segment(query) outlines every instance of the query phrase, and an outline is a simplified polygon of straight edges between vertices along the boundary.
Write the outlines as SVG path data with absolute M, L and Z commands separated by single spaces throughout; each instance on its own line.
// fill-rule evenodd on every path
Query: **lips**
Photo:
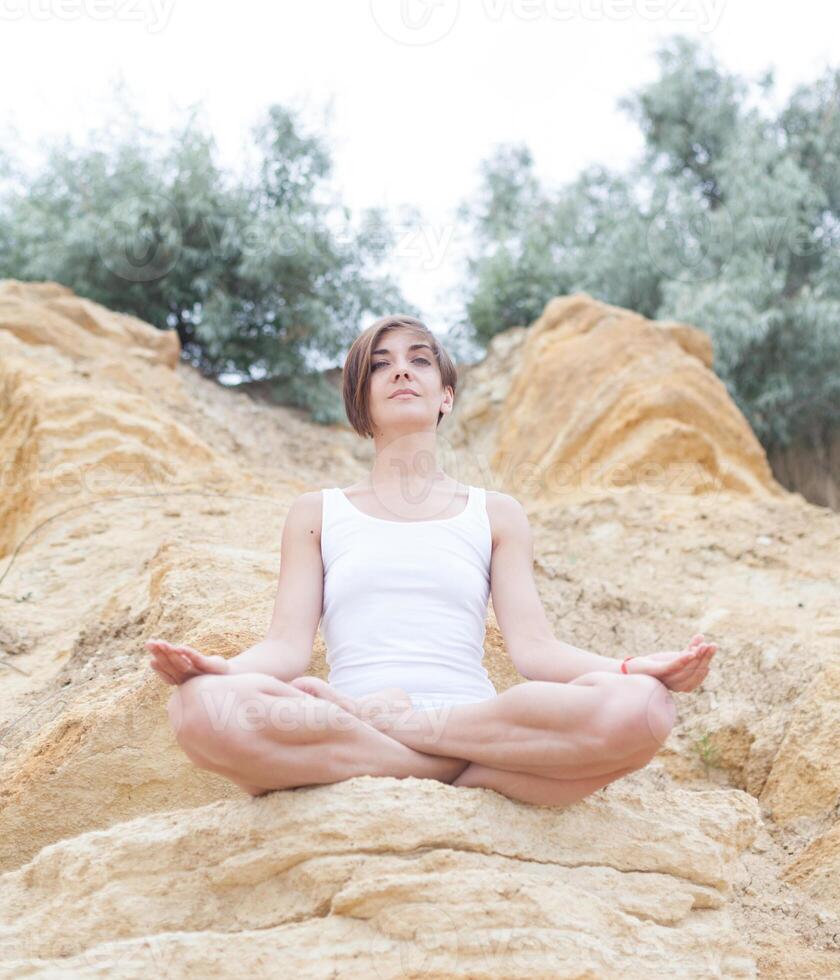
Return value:
M 389 397 L 392 398 L 402 394 L 407 394 L 416 395 L 417 393 L 412 390 L 407 389 L 403 389 L 395 392 Z

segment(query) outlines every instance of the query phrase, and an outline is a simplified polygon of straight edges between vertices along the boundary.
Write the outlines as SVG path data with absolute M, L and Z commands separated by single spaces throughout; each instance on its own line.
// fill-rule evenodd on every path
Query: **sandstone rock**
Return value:
M 816 675 L 792 707 L 785 734 L 759 798 L 770 810 L 775 821 L 783 826 L 802 816 L 837 816 L 840 809 L 840 758 L 837 753 L 840 742 L 840 658 L 826 664 Z
M 784 880 L 807 891 L 821 907 L 829 912 L 821 917 L 824 922 L 833 921 L 836 927 L 840 922 L 840 822 L 836 820 L 826 833 L 817 837 L 783 869 Z
M 298 411 L 263 406 L 203 378 L 177 359 L 177 337 L 77 296 L 60 284 L 0 283 L 0 791 L 0 976 L 275 975 L 348 976 L 711 976 L 817 975 L 832 959 L 838 909 L 836 715 L 840 519 L 775 486 L 760 447 L 713 371 L 709 338 L 688 324 L 655 323 L 581 295 L 552 299 L 538 323 L 497 336 L 486 359 L 464 371 L 455 416 L 440 426 L 446 468 L 460 479 L 513 493 L 526 505 L 534 531 L 534 573 L 557 638 L 613 657 L 676 647 L 701 630 L 721 648 L 708 683 L 678 701 L 678 724 L 654 763 L 569 808 L 534 808 L 493 793 L 421 780 L 363 778 L 249 798 L 229 781 L 193 766 L 175 743 L 164 708 L 170 690 L 148 669 L 143 640 L 160 635 L 229 657 L 261 638 L 271 615 L 285 512 L 299 492 L 355 482 L 365 471 L 372 450 L 344 426 L 314 426 Z M 485 643 L 487 667 L 498 691 L 520 682 L 490 606 Z M 587 475 L 567 493 L 547 478 L 559 461 Z M 310 672 L 326 677 L 323 642 L 317 637 Z M 686 462 L 694 476 L 671 480 Z M 649 463 L 667 478 L 651 484 Z M 610 486 L 599 474 L 625 474 Z
M 554 502 L 587 493 L 639 485 L 666 493 L 706 494 L 722 488 L 752 495 L 780 495 L 784 492 L 772 477 L 766 454 L 713 370 L 710 337 L 688 324 L 653 321 L 580 293 L 551 300 L 538 320 L 528 329 L 516 327 L 494 338 L 487 360 L 470 374 L 470 389 L 456 409 L 458 431 L 449 435 L 453 445 L 467 446 L 472 466 L 485 475 L 493 474 L 502 488 L 537 502 Z
M 0 977 L 60 969 L 77 976 L 129 977 L 153 970 L 193 976 L 275 975 L 396 977 L 414 975 L 512 977 L 610 975 L 756 976 L 751 952 L 729 922 L 725 907 L 738 854 L 752 839 L 758 820 L 756 801 L 738 791 L 695 793 L 674 789 L 653 796 L 617 784 L 565 811 L 520 804 L 483 789 L 462 789 L 427 780 L 359 777 L 331 786 L 312 787 L 150 816 L 67 840 L 45 849 L 25 867 L 0 877 L 0 906 L 8 911 L 0 935 Z M 73 929 L 68 931 L 64 910 L 74 908 Z

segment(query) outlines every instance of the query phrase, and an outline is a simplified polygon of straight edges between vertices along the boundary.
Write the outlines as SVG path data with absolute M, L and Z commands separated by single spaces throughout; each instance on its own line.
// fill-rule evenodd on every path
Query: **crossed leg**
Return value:
M 569 804 L 648 764 L 667 738 L 677 716 L 673 697 L 661 682 L 648 676 L 590 672 L 566 684 L 526 682 L 483 702 L 440 709 L 414 709 L 406 692 L 394 689 L 402 698 L 395 699 L 395 710 L 378 713 L 371 723 L 400 742 L 428 753 L 456 753 L 471 760 L 451 785 L 490 788 L 516 799 L 537 804 Z M 352 702 L 318 678 L 304 677 L 291 682 L 306 691 L 352 706 Z M 592 689 L 585 693 L 568 689 L 574 686 Z
M 173 691 L 166 708 L 178 743 L 194 764 L 224 776 L 255 797 L 273 790 L 340 781 L 358 775 L 413 776 L 451 782 L 468 764 L 465 759 L 427 755 L 405 746 L 366 723 L 337 704 L 306 693 L 288 683 L 262 673 L 247 673 L 232 675 L 200 675 L 184 682 Z
M 488 787 L 515 799 L 538 804 L 570 803 L 647 764 L 660 748 L 674 722 L 675 708 L 669 691 L 653 677 L 593 672 L 566 684 L 531 681 L 516 686 L 486 701 L 434 710 L 415 710 L 397 688 L 360 699 L 348 699 L 317 678 L 298 678 L 291 685 L 264 674 L 202 675 L 181 684 L 170 699 L 169 714 L 180 745 L 197 765 L 221 773 L 254 796 L 276 789 L 333 782 L 364 774 L 433 778 L 456 785 Z M 378 701 L 377 717 L 365 721 L 365 709 Z

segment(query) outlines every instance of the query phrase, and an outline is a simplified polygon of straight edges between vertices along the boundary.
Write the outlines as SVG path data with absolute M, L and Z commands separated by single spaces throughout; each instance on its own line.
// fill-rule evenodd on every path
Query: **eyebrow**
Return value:
M 416 343 L 409 346 L 408 350 L 409 352 L 420 348 L 426 348 L 431 351 L 430 345 L 423 343 Z M 390 354 L 389 350 L 385 348 L 380 348 L 372 352 L 373 355 L 386 354 Z

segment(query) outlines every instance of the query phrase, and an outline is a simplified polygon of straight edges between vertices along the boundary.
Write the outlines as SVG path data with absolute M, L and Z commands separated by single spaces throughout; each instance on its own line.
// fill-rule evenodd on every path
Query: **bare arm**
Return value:
M 323 594 L 323 566 L 320 550 L 321 493 L 312 492 L 299 495 L 289 509 L 282 534 L 279 584 L 271 622 L 265 638 L 232 658 L 204 654 L 189 645 L 173 644 L 161 639 L 147 640 L 146 646 L 153 658 L 150 665 L 166 683 L 177 685 L 199 674 L 262 673 L 287 681 L 305 673 L 311 659 L 314 636 L 320 620 Z
M 233 672 L 260 672 L 288 681 L 305 673 L 311 660 L 314 639 L 321 616 L 323 597 L 323 566 L 320 549 L 321 496 L 319 492 L 302 493 L 292 504 L 286 518 L 281 541 L 281 562 L 277 594 L 270 624 L 265 638 L 228 661 Z
M 235 671 L 258 671 L 286 682 L 305 673 L 312 658 L 312 650 L 324 600 L 324 564 L 321 558 L 320 532 L 321 522 L 321 494 L 317 491 L 302 494 L 293 501 L 286 518 L 280 548 L 280 576 L 271 619 L 265 639 L 234 657 L 230 663 Z
M 590 671 L 620 672 L 620 660 L 595 654 L 556 639 L 546 616 L 533 576 L 533 537 L 527 515 L 517 499 L 507 494 L 495 494 L 493 507 L 496 542 L 491 559 L 491 585 L 493 608 L 510 657 L 519 673 L 530 680 L 565 682 Z
M 264 673 L 288 682 L 306 672 L 309 660 L 302 657 L 298 648 L 282 641 L 265 638 L 228 660 L 230 673 Z
M 532 577 L 533 555 L 532 535 L 527 516 L 517 500 L 506 494 L 493 494 L 493 505 L 495 541 L 491 563 L 491 583 L 494 609 L 510 656 L 520 674 L 531 680 L 568 682 L 583 674 L 593 671 L 620 672 L 622 659 L 601 656 L 555 639 Z M 688 692 L 695 689 L 704 681 L 717 648 L 717 643 L 705 641 L 704 633 L 696 633 L 682 650 L 662 651 L 634 656 L 627 669 L 630 674 L 643 673 L 658 679 L 671 690 Z
M 534 664 L 528 679 L 561 682 L 567 682 L 583 674 L 593 671 L 604 671 L 619 673 L 621 660 L 604 656 L 576 647 L 552 637 L 537 649 Z

